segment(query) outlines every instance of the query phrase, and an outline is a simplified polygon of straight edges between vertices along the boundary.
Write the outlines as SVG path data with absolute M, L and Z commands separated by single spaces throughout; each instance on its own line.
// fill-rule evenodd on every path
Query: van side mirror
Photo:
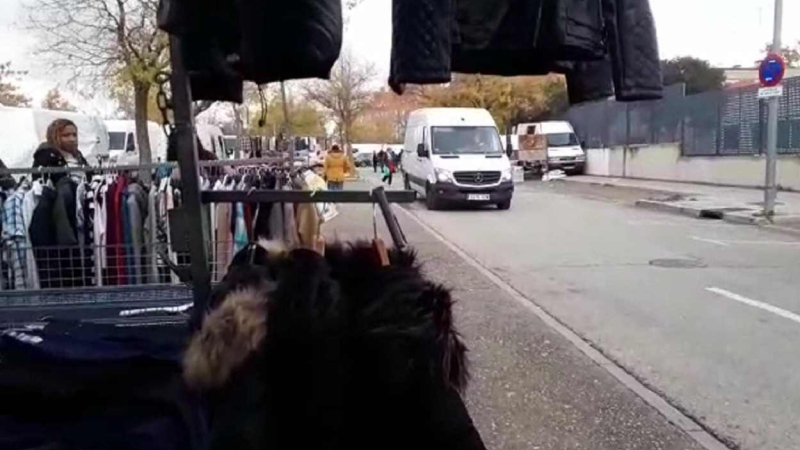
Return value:
M 511 143 L 509 141 L 506 146 L 506 153 L 509 158 L 511 158 L 513 153 L 513 147 Z
M 582 149 L 586 149 L 587 147 L 586 141 L 581 141 L 580 144 Z
M 425 147 L 424 143 L 419 143 L 417 147 L 417 153 L 418 157 L 423 158 L 428 158 L 429 156 L 429 152 Z

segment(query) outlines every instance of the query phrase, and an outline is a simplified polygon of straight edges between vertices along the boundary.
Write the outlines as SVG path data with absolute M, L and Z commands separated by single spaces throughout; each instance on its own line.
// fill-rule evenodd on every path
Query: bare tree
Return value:
M 168 37 L 157 28 L 156 17 L 158 0 L 29 0 L 27 28 L 39 34 L 37 54 L 45 56 L 56 69 L 69 72 L 73 83 L 89 83 L 97 87 L 129 89 L 133 91 L 137 140 L 140 145 L 140 157 L 143 163 L 151 161 L 147 124 L 148 116 L 148 102 L 156 74 L 168 66 Z
M 41 104 L 42 108 L 51 110 L 72 111 L 78 111 L 66 98 L 65 100 L 62 95 L 58 88 L 52 88 L 46 95 L 44 99 Z
M 341 141 L 350 153 L 352 128 L 356 120 L 364 111 L 370 101 L 372 93 L 370 83 L 374 78 L 376 73 L 373 65 L 359 61 L 347 53 L 343 53 L 341 57 L 333 69 L 329 81 L 318 80 L 311 82 L 305 86 L 304 93 L 307 99 L 315 102 L 328 112 L 336 124 Z
M 30 106 L 30 98 L 19 92 L 19 88 L 11 81 L 26 72 L 16 71 L 12 70 L 10 61 L 5 63 L 0 63 L 0 105 L 16 107 L 26 107 Z

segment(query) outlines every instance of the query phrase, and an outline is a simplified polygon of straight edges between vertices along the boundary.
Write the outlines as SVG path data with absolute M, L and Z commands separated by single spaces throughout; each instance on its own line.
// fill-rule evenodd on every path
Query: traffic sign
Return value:
M 763 99 L 777 97 L 782 97 L 784 93 L 783 85 L 778 85 L 780 86 L 763 87 L 758 90 L 758 98 Z
M 779 85 L 783 80 L 786 69 L 786 64 L 782 56 L 771 52 L 762 62 L 759 69 L 759 75 L 762 86 L 767 87 L 771 87 Z

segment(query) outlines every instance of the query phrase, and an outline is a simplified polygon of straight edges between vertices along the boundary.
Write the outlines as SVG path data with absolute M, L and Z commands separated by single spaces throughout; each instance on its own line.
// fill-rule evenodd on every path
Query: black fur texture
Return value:
M 260 246 L 246 249 L 235 258 L 225 279 L 213 294 L 212 307 L 237 310 L 230 302 L 257 296 L 241 303 L 266 315 L 262 343 L 243 363 L 240 358 L 230 358 L 230 366 L 214 373 L 230 373 L 230 378 L 203 386 L 212 398 L 212 449 L 398 449 L 481 449 L 485 448 L 461 398 L 468 379 L 466 348 L 454 326 L 450 291 L 424 279 L 413 251 L 391 251 L 391 266 L 381 268 L 370 243 L 364 241 L 348 245 L 328 245 L 324 257 L 309 250 L 277 251 Z M 226 343 L 253 342 L 252 335 L 240 339 L 228 338 L 223 342 L 197 338 L 192 343 L 195 365 L 199 354 L 224 355 Z M 217 336 L 206 328 L 224 323 L 228 334 L 240 322 L 223 321 L 212 312 L 198 336 Z M 242 333 L 254 333 L 251 326 L 240 326 Z M 187 374 L 194 373 L 187 357 Z M 253 303 L 263 303 L 263 309 L 252 308 Z M 227 364 L 217 359 L 213 364 Z

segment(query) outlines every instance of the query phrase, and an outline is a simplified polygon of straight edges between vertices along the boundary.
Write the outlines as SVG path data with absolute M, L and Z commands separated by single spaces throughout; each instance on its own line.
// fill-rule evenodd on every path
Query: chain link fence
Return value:
M 617 146 L 680 143 L 684 156 L 715 156 L 760 154 L 766 150 L 766 129 L 767 113 L 766 102 L 757 99 L 758 85 L 685 96 L 683 84 L 667 87 L 663 100 L 626 103 L 603 101 L 576 106 L 569 109 L 563 118 L 570 121 L 587 148 L 596 148 Z M 778 152 L 782 154 L 800 154 L 800 76 L 784 81 L 784 95 L 780 101 L 778 125 Z

